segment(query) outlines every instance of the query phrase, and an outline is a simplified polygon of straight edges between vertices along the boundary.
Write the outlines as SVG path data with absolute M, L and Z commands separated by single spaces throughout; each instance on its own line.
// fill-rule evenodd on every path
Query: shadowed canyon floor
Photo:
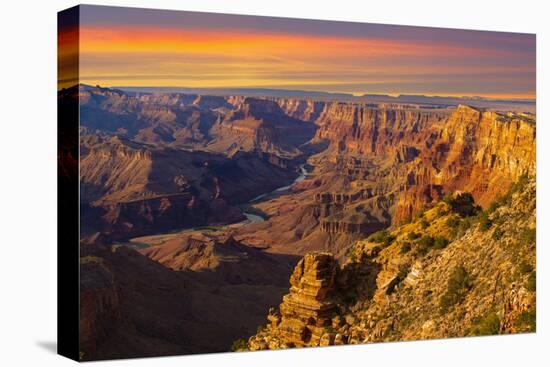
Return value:
M 469 335 L 486 326 L 502 332 L 530 331 L 535 292 L 526 286 L 535 263 L 534 242 L 529 231 L 535 228 L 536 116 L 528 112 L 487 110 L 467 106 L 346 102 L 290 98 L 205 96 L 173 93 L 133 93 L 107 88 L 81 86 L 61 91 L 59 99 L 79 97 L 81 108 L 80 147 L 82 313 L 81 324 L 84 359 L 227 351 L 237 339 L 233 349 L 264 349 Z M 459 290 L 444 297 L 453 277 L 458 278 Z M 416 310 L 422 303 L 426 312 Z

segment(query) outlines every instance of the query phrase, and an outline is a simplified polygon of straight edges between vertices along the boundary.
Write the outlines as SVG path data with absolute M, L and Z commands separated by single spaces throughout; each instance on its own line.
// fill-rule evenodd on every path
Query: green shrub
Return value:
M 455 216 L 451 216 L 453 217 L 448 218 L 446 222 L 446 225 L 452 229 L 456 229 L 460 226 L 461 222 L 460 219 Z
M 475 205 L 475 202 L 472 194 L 466 192 L 455 195 L 450 194 L 446 195 L 443 201 L 450 206 L 452 211 L 458 214 L 463 217 L 472 216 L 476 214 L 479 209 L 479 207 Z
M 525 311 L 520 314 L 515 321 L 516 326 L 522 331 L 533 332 L 537 331 L 536 330 L 536 312 L 537 311 L 534 310 L 530 311 Z
M 478 214 L 477 218 L 479 225 L 479 229 L 483 232 L 485 232 L 491 228 L 492 224 L 492 222 L 488 215 L 486 211 L 482 211 Z
M 418 241 L 418 245 L 422 246 L 423 247 L 432 247 L 435 241 L 435 239 L 431 236 L 427 235 L 423 235 Z
M 230 348 L 230 351 L 234 352 L 246 350 L 248 346 L 248 344 L 246 340 L 241 338 L 242 339 L 238 339 L 233 342 Z
M 441 249 L 445 248 L 449 244 L 449 240 L 447 238 L 439 236 L 437 236 L 434 241 L 433 248 L 437 249 Z
M 500 319 L 495 312 L 491 311 L 483 317 L 477 320 L 472 327 L 469 334 L 478 336 L 495 335 L 499 334 L 500 330 Z
M 461 232 L 465 232 L 471 227 L 472 223 L 472 219 L 470 218 L 464 218 L 460 223 L 459 229 Z
M 421 228 L 424 229 L 425 229 L 429 227 L 429 223 L 426 219 L 422 219 L 420 222 Z
M 417 242 L 416 253 L 421 256 L 426 255 L 430 250 L 435 249 L 441 249 L 446 248 L 450 241 L 446 238 L 441 236 L 434 237 L 427 235 L 423 235 Z
M 532 292 L 535 292 L 536 290 L 536 272 L 534 271 L 532 271 L 529 275 L 525 285 L 526 289 Z
M 524 261 L 524 262 L 521 263 L 518 268 L 519 273 L 522 275 L 530 273 L 534 270 L 532 266 L 528 263 Z
M 386 229 L 379 231 L 372 234 L 368 237 L 369 242 L 382 243 L 388 245 L 392 243 L 395 239 L 395 237 L 390 234 Z
M 406 242 L 402 244 L 400 248 L 400 253 L 402 254 L 406 253 L 410 251 L 412 247 L 410 242 Z
M 420 238 L 420 234 L 419 234 L 415 232 L 409 232 L 407 236 L 408 239 L 411 240 L 415 240 L 419 238 Z
M 426 255 L 430 250 L 435 242 L 434 238 L 428 235 L 425 235 L 422 237 L 417 241 L 416 252 L 417 255 L 422 256 Z
M 463 301 L 464 298 L 469 290 L 471 289 L 472 285 L 469 275 L 466 270 L 463 266 L 458 266 L 454 268 L 454 269 L 448 281 L 447 285 L 447 289 L 445 293 L 441 296 L 440 301 L 441 312 L 446 312 L 453 306 Z

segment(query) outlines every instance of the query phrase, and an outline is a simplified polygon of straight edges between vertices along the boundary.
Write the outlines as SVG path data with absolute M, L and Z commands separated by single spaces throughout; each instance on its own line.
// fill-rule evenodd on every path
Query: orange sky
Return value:
M 360 28 L 341 32 L 337 26 L 344 23 L 326 22 L 335 30 L 332 34 L 316 22 L 298 33 L 288 20 L 266 17 L 268 26 L 258 23 L 256 17 L 240 17 L 242 21 L 234 23 L 235 16 L 216 15 L 221 21 L 208 19 L 212 27 L 196 18 L 197 13 L 173 12 L 193 15 L 192 20 L 161 17 L 142 9 L 140 14 L 129 14 L 127 23 L 119 17 L 116 21 L 103 20 L 103 14 L 81 15 L 80 40 L 80 82 L 105 86 L 143 86 L 209 88 L 280 88 L 352 93 L 414 93 L 432 95 L 478 95 L 496 97 L 534 98 L 534 55 L 526 54 L 526 47 L 514 37 L 500 39 L 497 32 L 485 32 L 472 42 L 473 32 L 457 35 L 433 36 L 425 29 L 413 27 L 393 27 L 388 30 L 369 27 L 363 33 Z

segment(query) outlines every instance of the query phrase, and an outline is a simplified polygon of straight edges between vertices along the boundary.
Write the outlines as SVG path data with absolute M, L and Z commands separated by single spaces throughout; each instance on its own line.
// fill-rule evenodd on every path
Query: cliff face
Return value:
M 536 166 L 536 127 L 533 121 L 522 116 L 510 114 L 507 115 L 489 111 L 485 112 L 465 106 L 459 106 L 446 121 L 437 138 L 429 148 L 421 151 L 419 159 L 408 168 L 407 186 L 397 205 L 395 217 L 397 221 L 409 217 L 426 203 L 426 199 L 437 200 L 444 193 L 459 190 L 471 192 L 479 204 L 486 206 L 504 192 L 512 182 L 517 180 L 520 176 L 534 174 Z
M 439 202 L 415 221 L 356 243 L 341 266 L 331 266 L 329 271 L 312 271 L 334 263 L 330 254 L 306 255 L 296 268 L 291 279 L 290 294 L 284 297 L 278 312 L 273 310 L 269 313 L 267 326 L 249 339 L 246 348 L 251 350 L 409 340 L 527 332 L 532 332 L 536 329 L 535 310 L 535 239 L 536 199 L 535 178 L 523 178 L 489 211 L 483 212 L 468 200 L 472 212 L 465 211 L 466 204 L 457 205 L 463 194 L 456 194 L 452 200 Z M 316 284 L 312 292 L 305 292 L 299 284 Z M 320 305 L 327 305 L 328 313 L 320 313 Z
M 235 107 L 224 116 L 220 124 L 213 127 L 210 133 L 214 138 L 209 144 L 210 148 L 219 151 L 248 151 L 255 150 L 274 153 L 280 156 L 290 158 L 301 155 L 300 147 L 314 137 L 317 127 L 311 122 L 295 118 L 285 113 L 277 103 L 270 100 L 247 97 L 243 100 L 238 102 Z
M 472 192 L 478 202 L 482 205 L 487 205 L 506 189 L 509 184 L 524 174 L 533 174 L 536 162 L 536 126 L 530 118 L 521 115 L 505 114 L 489 111 L 484 112 L 467 106 L 460 106 L 448 116 L 442 111 L 400 110 L 375 109 L 345 104 L 330 104 L 325 107 L 316 122 L 320 126 L 316 137 L 330 140 L 333 145 L 333 158 L 346 157 L 348 163 L 340 170 L 350 174 L 356 174 L 358 178 L 367 178 L 372 171 L 381 171 L 385 162 L 393 163 L 394 189 L 400 195 L 394 223 L 411 215 L 425 204 L 438 199 L 442 193 L 460 190 Z M 350 157 L 364 157 L 376 165 L 370 172 L 365 169 L 365 163 L 351 161 Z
M 411 145 L 422 145 L 428 136 L 430 130 L 443 121 L 446 116 L 445 112 L 426 112 L 415 110 L 409 110 L 372 108 L 350 104 L 333 103 L 325 106 L 316 122 L 320 127 L 316 137 L 327 139 L 336 144 L 339 152 L 353 155 L 380 156 L 395 155 L 395 148 L 409 141 Z

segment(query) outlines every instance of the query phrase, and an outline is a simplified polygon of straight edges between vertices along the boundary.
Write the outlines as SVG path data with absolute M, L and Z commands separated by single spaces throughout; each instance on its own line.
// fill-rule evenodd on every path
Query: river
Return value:
M 262 194 L 250 200 L 248 203 L 254 203 L 268 196 L 281 193 L 289 189 L 294 185 L 298 183 L 303 181 L 306 177 L 308 173 L 303 164 L 300 167 L 300 175 L 289 185 L 284 186 L 276 189 L 270 192 Z M 247 224 L 251 224 L 261 222 L 265 220 L 264 218 L 256 214 L 251 213 L 243 211 L 243 215 L 245 215 L 247 219 L 239 223 L 244 225 Z
M 167 240 L 178 235 L 180 233 L 200 230 L 208 228 L 208 226 L 204 227 L 198 227 L 179 230 L 175 230 L 165 233 L 138 237 L 130 239 L 128 242 L 116 242 L 114 244 L 128 246 L 139 250 L 147 247 L 162 244 Z M 308 173 L 303 164 L 300 167 L 300 175 L 290 184 L 276 189 L 267 193 L 262 194 L 248 201 L 248 203 L 252 204 L 268 196 L 281 194 L 289 189 L 295 184 L 303 181 L 306 177 Z M 266 220 L 262 216 L 243 210 L 243 215 L 247 218 L 240 222 L 218 227 L 214 226 L 213 225 L 212 230 L 220 230 L 228 227 L 248 225 L 261 222 Z

